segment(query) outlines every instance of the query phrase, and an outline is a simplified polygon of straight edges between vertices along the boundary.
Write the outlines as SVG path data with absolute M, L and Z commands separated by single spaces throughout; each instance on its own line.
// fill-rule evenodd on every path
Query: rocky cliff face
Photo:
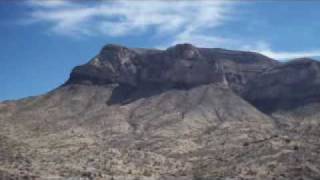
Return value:
M 193 87 L 199 85 L 214 83 L 230 84 L 235 88 L 240 88 L 256 75 L 278 64 L 277 61 L 271 59 L 260 54 L 249 52 L 241 52 L 218 49 L 197 48 L 190 44 L 179 44 L 164 51 L 158 50 L 148 50 L 140 51 L 136 49 L 130 49 L 116 45 L 106 45 L 97 56 L 87 64 L 77 67 L 72 71 L 71 76 L 67 84 L 74 83 L 109 84 L 116 83 L 133 86 L 141 86 L 151 84 L 175 88 L 184 87 Z
M 296 59 L 284 64 L 283 64 L 264 72 L 248 85 L 246 95 L 246 99 L 251 102 L 262 111 L 269 112 L 280 110 L 290 109 L 312 103 L 317 103 L 320 99 L 320 92 L 318 91 L 320 87 L 320 63 L 314 60 L 305 58 Z
M 76 67 L 65 84 L 44 95 L 15 101 L 8 101 L 0 104 L 0 175 L 8 179 L 20 178 L 41 179 L 59 178 L 64 179 L 182 179 L 188 180 L 209 179 L 316 179 L 320 177 L 319 127 L 319 101 L 316 89 L 320 79 L 318 75 L 318 62 L 302 59 L 283 64 L 257 53 L 204 48 L 198 48 L 190 44 L 180 44 L 165 50 L 143 49 L 132 49 L 116 45 L 106 45 L 97 56 L 86 64 Z

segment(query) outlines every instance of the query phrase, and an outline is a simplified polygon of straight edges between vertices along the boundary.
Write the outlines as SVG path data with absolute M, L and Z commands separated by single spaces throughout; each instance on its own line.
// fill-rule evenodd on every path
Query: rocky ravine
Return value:
M 116 45 L 106 45 L 99 54 L 86 64 L 76 67 L 64 85 L 44 95 L 22 99 L 17 101 L 7 101 L 0 104 L 0 176 L 4 179 L 126 179 L 164 180 L 267 179 L 320 179 L 320 112 L 320 94 L 317 90 L 320 82 L 320 63 L 310 59 L 298 59 L 284 64 L 257 53 L 193 47 L 189 44 L 180 44 L 165 50 L 143 49 L 131 49 Z

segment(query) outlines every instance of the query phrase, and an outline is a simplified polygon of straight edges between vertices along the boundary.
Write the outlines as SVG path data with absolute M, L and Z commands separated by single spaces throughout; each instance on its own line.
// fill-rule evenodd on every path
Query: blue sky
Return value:
M 73 67 L 84 63 L 97 54 L 102 46 L 109 43 L 116 43 L 131 47 L 143 47 L 166 48 L 174 44 L 187 42 L 200 46 L 256 51 L 277 59 L 288 59 L 305 56 L 320 56 L 320 1 L 313 0 L 299 1 L 294 0 L 274 1 L 261 0 L 253 1 L 207 1 L 203 0 L 193 1 L 189 0 L 167 1 L 156 0 L 100 1 L 35 0 L 34 0 L 0 1 L 0 100 L 15 99 L 23 97 L 42 94 L 60 85 L 66 81 Z

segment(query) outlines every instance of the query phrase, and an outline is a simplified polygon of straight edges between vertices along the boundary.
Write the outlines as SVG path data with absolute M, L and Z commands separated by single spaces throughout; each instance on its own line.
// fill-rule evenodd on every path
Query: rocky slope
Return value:
M 316 113 L 320 106 L 317 97 L 319 62 L 301 59 L 284 64 L 257 53 L 204 48 L 198 48 L 190 44 L 179 44 L 166 50 L 144 49 L 132 49 L 116 45 L 106 45 L 99 54 L 86 64 L 76 67 L 64 85 L 44 95 L 0 103 L 0 176 L 10 179 L 24 178 L 35 179 L 158 179 L 183 179 L 187 180 L 212 179 L 320 179 L 319 120 L 320 115 Z

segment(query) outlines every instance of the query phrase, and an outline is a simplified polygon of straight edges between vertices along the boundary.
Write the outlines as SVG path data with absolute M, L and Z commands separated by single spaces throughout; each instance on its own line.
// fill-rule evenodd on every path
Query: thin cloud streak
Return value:
M 257 52 L 261 52 L 260 53 L 273 58 L 276 59 L 281 60 L 285 60 L 297 58 L 306 57 L 313 57 L 320 56 L 320 50 L 304 51 L 293 52 L 289 52 L 275 51 L 269 49 L 267 50 L 261 50 Z
M 313 57 L 320 56 L 320 49 L 311 50 L 307 51 L 292 51 L 294 52 L 286 51 L 277 51 L 272 49 L 270 45 L 270 44 L 267 43 L 262 41 L 258 41 L 257 43 L 249 45 L 245 45 L 240 48 L 240 49 L 245 50 L 258 52 L 269 57 L 276 59 L 281 61 L 304 57 Z

